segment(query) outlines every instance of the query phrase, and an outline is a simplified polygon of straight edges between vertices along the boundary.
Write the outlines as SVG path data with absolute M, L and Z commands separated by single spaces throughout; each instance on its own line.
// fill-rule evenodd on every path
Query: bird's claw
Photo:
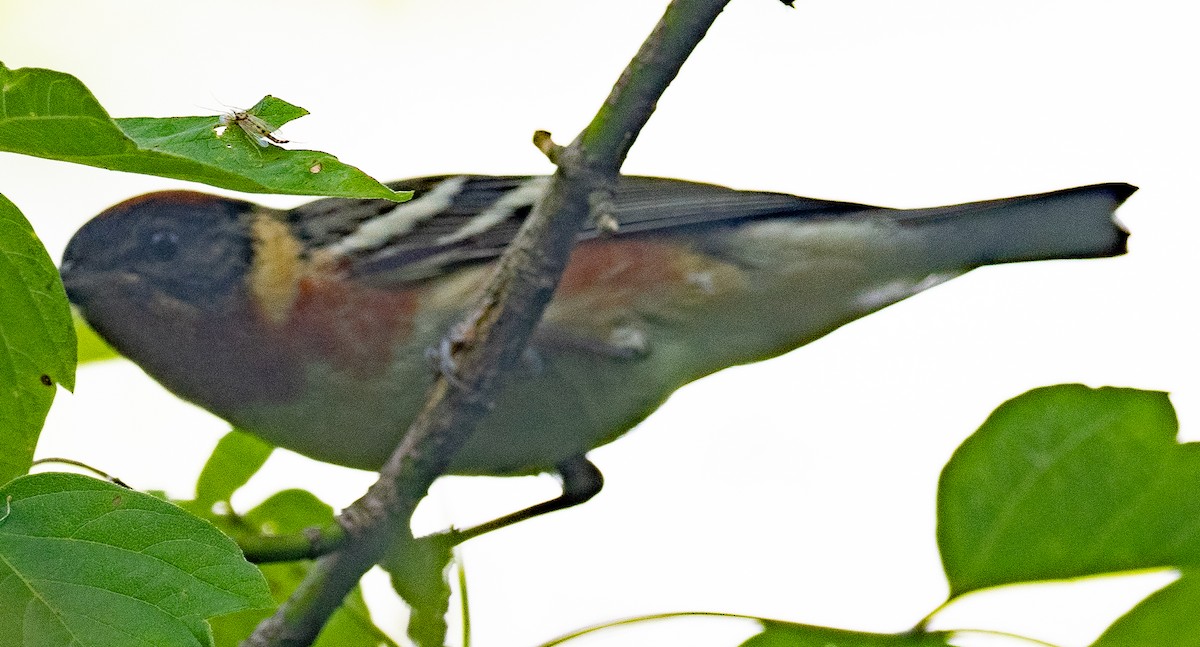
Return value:
M 458 366 L 454 356 L 455 351 L 467 340 L 463 324 L 457 324 L 450 330 L 449 334 L 441 339 L 436 347 L 426 349 L 426 357 L 433 367 L 435 371 L 451 385 L 457 388 L 461 388 L 463 383 L 459 376 Z

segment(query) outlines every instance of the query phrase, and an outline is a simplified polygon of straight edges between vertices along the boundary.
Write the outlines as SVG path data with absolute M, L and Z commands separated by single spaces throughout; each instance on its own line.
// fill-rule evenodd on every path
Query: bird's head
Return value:
M 64 253 L 61 272 L 69 297 L 94 324 L 108 317 L 94 306 L 105 300 L 104 310 L 112 310 L 115 303 L 128 312 L 118 314 L 155 318 L 176 315 L 186 309 L 208 309 L 222 303 L 238 288 L 247 272 L 252 252 L 248 221 L 255 207 L 250 203 L 193 192 L 173 191 L 148 194 L 117 204 L 89 221 L 73 236 Z

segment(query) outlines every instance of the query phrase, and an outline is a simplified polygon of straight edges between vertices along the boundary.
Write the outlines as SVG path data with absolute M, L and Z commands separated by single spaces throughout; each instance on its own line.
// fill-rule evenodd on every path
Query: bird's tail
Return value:
M 1125 183 L 1106 183 L 1025 196 L 926 209 L 902 210 L 894 212 L 894 220 L 903 227 L 921 227 L 923 236 L 930 242 L 929 253 L 935 256 L 943 255 L 946 267 L 972 267 L 990 264 L 1046 259 L 1111 257 L 1124 254 L 1129 234 L 1113 213 L 1138 188 Z

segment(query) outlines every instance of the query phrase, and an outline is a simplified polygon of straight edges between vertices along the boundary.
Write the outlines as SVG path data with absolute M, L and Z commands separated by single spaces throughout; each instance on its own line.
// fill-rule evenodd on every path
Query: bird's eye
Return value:
M 179 245 L 179 237 L 177 233 L 173 231 L 160 230 L 152 233 L 148 240 L 147 251 L 148 255 L 153 259 L 159 261 L 169 261 L 173 259 L 177 253 Z

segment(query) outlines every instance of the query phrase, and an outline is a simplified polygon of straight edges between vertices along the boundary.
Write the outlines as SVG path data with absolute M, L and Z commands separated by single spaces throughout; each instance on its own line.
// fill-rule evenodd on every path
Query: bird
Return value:
M 663 178 L 620 175 L 613 189 L 609 221 L 583 228 L 553 299 L 485 419 L 449 464 L 450 474 L 504 476 L 548 472 L 561 477 L 562 496 L 478 527 L 479 533 L 590 499 L 603 487 L 603 477 L 585 454 L 625 434 L 685 384 L 730 366 L 759 361 L 791 351 L 865 315 L 981 266 L 1026 261 L 1112 257 L 1126 252 L 1128 233 L 1113 213 L 1137 188 L 1115 182 L 943 207 L 895 209 Z M 339 465 L 374 470 L 383 464 L 418 411 L 438 371 L 429 354 L 471 306 L 501 254 L 550 182 L 547 176 L 442 175 L 401 180 L 389 186 L 415 191 L 408 203 L 327 197 L 286 211 L 188 190 L 150 193 L 114 205 L 84 224 L 68 242 L 60 268 L 67 295 L 88 323 L 111 345 L 170 391 L 276 446 Z

